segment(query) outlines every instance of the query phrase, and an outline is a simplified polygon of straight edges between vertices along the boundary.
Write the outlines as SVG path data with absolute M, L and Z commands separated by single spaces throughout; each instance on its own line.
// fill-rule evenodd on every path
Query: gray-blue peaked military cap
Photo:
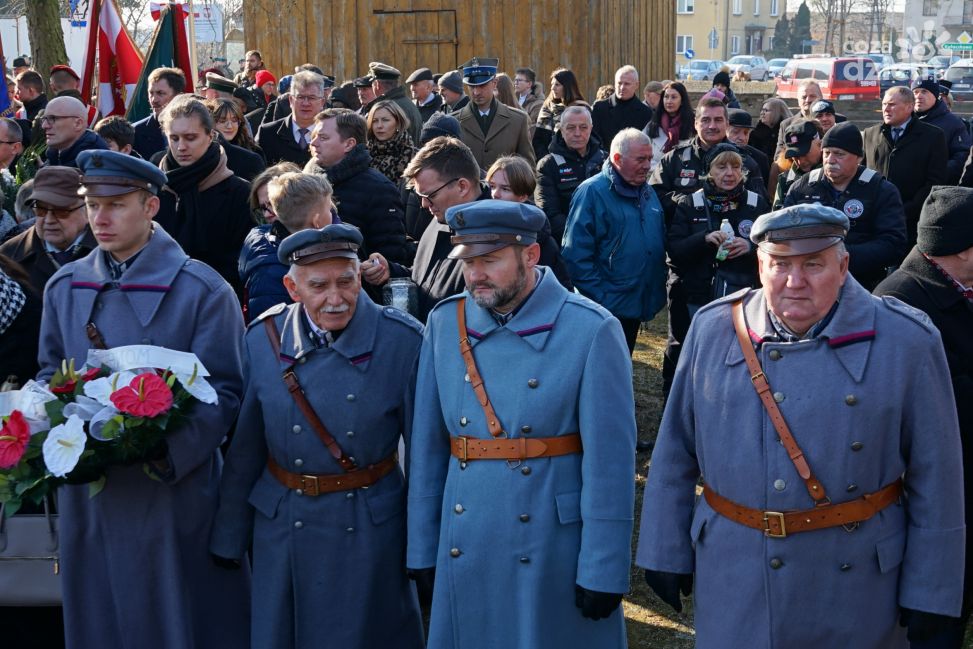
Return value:
M 338 257 L 357 259 L 357 253 L 363 242 L 362 233 L 354 226 L 343 223 L 327 225 L 321 229 L 312 229 L 302 230 L 287 237 L 282 241 L 278 249 L 278 260 L 285 265 L 306 265 L 323 259 Z
M 790 256 L 814 253 L 832 246 L 844 239 L 849 228 L 849 219 L 842 211 L 816 203 L 790 206 L 760 216 L 754 223 L 751 229 L 750 238 L 760 249 L 767 253 L 782 256 Z
M 488 199 L 459 205 L 446 209 L 446 223 L 456 232 L 451 239 L 454 248 L 448 256 L 453 259 L 464 259 L 486 254 L 511 245 L 526 246 L 537 242 L 537 234 L 542 228 L 546 219 L 545 213 L 539 208 L 530 204 Z
M 106 150 L 86 150 L 77 155 L 77 165 L 82 174 L 81 182 L 82 186 L 78 191 L 79 195 L 100 196 L 112 196 L 126 194 L 141 189 L 156 195 L 166 183 L 167 177 L 160 168 L 144 160 L 122 153 Z

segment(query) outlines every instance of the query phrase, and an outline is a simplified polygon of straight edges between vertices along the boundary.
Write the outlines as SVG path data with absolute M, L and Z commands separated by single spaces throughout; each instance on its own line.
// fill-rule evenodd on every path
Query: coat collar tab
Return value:
M 552 271 L 546 268 L 540 268 L 541 276 L 535 289 L 521 308 L 505 326 L 537 351 L 543 349 L 555 326 L 558 314 L 567 298 L 567 293 L 558 282 Z M 479 342 L 487 338 L 501 327 L 487 309 L 477 306 L 467 290 L 465 307 L 467 319 L 467 330 L 473 348 Z

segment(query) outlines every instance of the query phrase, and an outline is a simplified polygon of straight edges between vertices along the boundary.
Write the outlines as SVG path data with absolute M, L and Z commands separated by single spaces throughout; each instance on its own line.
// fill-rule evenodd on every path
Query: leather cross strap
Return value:
M 272 457 L 268 456 L 267 466 L 270 473 L 284 486 L 290 489 L 301 490 L 303 496 L 316 496 L 326 493 L 351 490 L 371 486 L 377 482 L 383 477 L 393 471 L 398 461 L 397 452 L 393 454 L 376 464 L 352 471 L 340 474 L 298 474 L 290 472 L 279 465 Z
M 465 364 L 468 377 L 475 394 L 484 412 L 490 435 L 496 438 L 506 434 L 499 420 L 486 392 L 483 380 L 477 369 L 466 327 L 465 308 L 465 298 L 460 298 L 457 303 L 457 317 L 459 333 L 459 347 Z
M 90 342 L 93 348 L 101 350 L 108 349 L 103 337 L 95 324 L 90 320 L 85 326 L 86 335 Z
M 751 376 L 751 381 L 761 400 L 782 443 L 798 473 L 805 483 L 809 494 L 818 506 L 826 505 L 830 502 L 827 498 L 823 484 L 815 477 L 801 449 L 794 438 L 774 398 L 768 381 L 757 358 L 745 324 L 742 299 L 732 303 L 732 315 L 735 331 L 745 360 Z
M 869 519 L 881 510 L 897 501 L 903 492 L 903 483 L 901 478 L 879 490 L 852 501 L 836 504 L 817 505 L 812 509 L 802 511 L 780 512 L 759 510 L 747 507 L 720 496 L 707 485 L 704 489 L 704 498 L 711 508 L 719 514 L 737 523 L 755 529 L 763 531 L 766 536 L 774 538 L 784 538 L 791 534 L 833 527 L 854 525 Z
M 295 374 L 292 369 L 288 369 L 283 374 L 282 378 L 288 390 L 299 409 L 327 448 L 329 452 L 346 472 L 355 471 L 358 467 L 351 457 L 347 456 L 327 429 L 309 402 Z M 280 351 L 279 332 L 272 316 L 268 316 L 263 321 L 275 358 L 279 358 Z
M 582 453 L 581 434 L 574 433 L 561 436 L 542 438 L 507 438 L 485 439 L 466 437 L 450 437 L 451 454 L 462 462 L 477 460 L 520 460 Z

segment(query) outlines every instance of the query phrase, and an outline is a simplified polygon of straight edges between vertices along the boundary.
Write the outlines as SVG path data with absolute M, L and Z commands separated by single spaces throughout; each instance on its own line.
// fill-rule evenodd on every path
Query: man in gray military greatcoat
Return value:
M 636 563 L 645 568 L 648 584 L 678 611 L 681 596 L 695 588 L 696 647 L 901 649 L 936 635 L 961 611 L 965 537 L 960 439 L 948 368 L 939 333 L 924 314 L 892 298 L 873 298 L 848 272 L 848 252 L 843 248 L 850 221 L 842 211 L 820 205 L 795 205 L 759 217 L 749 235 L 756 246 L 762 289 L 741 291 L 707 305 L 695 315 L 679 361 L 646 485 Z M 697 480 L 705 481 L 703 497 L 696 500 Z
M 405 573 L 405 481 L 395 453 L 401 438 L 410 438 L 415 373 L 423 326 L 403 311 L 374 304 L 362 290 L 357 252 L 364 241 L 357 227 L 335 223 L 320 230 L 305 230 L 285 238 L 278 251 L 280 261 L 291 266 L 283 281 L 295 304 L 274 306 L 251 324 L 245 338 L 246 391 L 221 486 L 220 505 L 209 547 L 220 563 L 242 560 L 251 542 L 253 551 L 252 647 L 268 648 L 341 647 L 351 649 L 419 649 L 424 645 L 416 594 Z
M 39 350 L 40 379 L 49 380 L 66 358 L 83 364 L 91 346 L 152 345 L 196 354 L 210 374 L 208 381 L 217 392 L 219 404 L 196 403 L 186 423 L 166 434 L 166 447 L 155 450 L 144 464 L 108 467 L 106 487 L 95 497 L 90 497 L 87 485 L 69 485 L 59 489 L 61 567 L 67 648 L 72 649 L 111 648 L 118 649 L 237 649 L 248 644 L 248 570 L 220 571 L 210 560 L 205 543 L 215 510 L 221 462 L 219 446 L 235 420 L 242 392 L 242 319 L 240 307 L 229 285 L 211 268 L 188 257 L 173 238 L 151 220 L 160 207 L 157 195 L 167 178 L 150 163 L 117 152 L 85 151 L 78 155 L 88 220 L 99 247 L 80 260 L 65 264 L 50 278 L 45 291 Z

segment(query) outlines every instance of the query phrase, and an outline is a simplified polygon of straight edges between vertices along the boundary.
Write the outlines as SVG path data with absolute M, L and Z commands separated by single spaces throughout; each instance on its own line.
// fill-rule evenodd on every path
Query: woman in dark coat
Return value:
M 695 136 L 694 113 L 688 91 L 681 82 L 675 81 L 665 85 L 660 102 L 661 110 L 656 110 L 643 131 L 652 140 L 653 148 L 653 167 L 658 164 L 664 154 Z
M 758 122 L 750 134 L 749 145 L 765 153 L 769 159 L 774 160 L 781 122 L 791 116 L 791 111 L 784 101 L 778 98 L 772 98 L 765 101 L 761 107 Z
M 591 108 L 580 91 L 577 79 L 572 71 L 563 67 L 551 74 L 551 91 L 541 106 L 532 140 L 536 161 L 548 153 L 548 149 L 554 133 L 559 128 L 561 112 L 570 105 L 583 105 Z
M 410 134 L 410 120 L 401 107 L 391 100 L 382 100 L 375 103 L 369 111 L 366 121 L 366 144 L 372 159 L 372 166 L 396 184 L 400 185 L 402 173 L 415 153 L 414 143 Z
M 212 115 L 203 102 L 189 95 L 182 95 L 175 98 L 162 113 L 160 122 L 169 144 L 167 152 L 159 166 L 167 175 L 166 191 L 160 192 L 161 208 L 155 219 L 180 245 L 189 256 L 211 266 L 240 294 L 241 284 L 237 266 L 239 253 L 245 238 L 254 224 L 249 205 L 250 183 L 234 175 L 227 165 L 226 153 L 214 139 L 216 134 Z

